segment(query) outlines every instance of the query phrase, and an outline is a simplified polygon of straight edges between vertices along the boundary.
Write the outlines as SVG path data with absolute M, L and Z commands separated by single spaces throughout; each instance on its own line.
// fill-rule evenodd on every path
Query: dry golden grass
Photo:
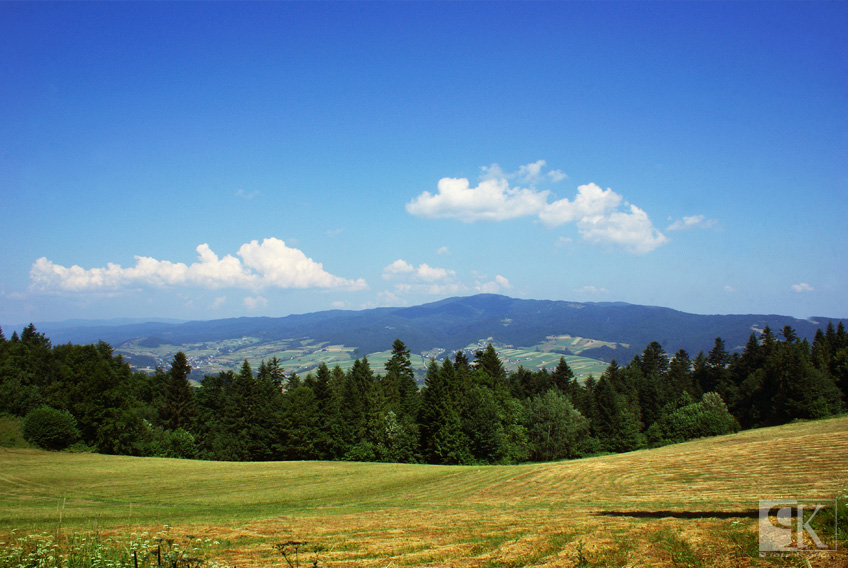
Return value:
M 54 530 L 62 513 L 64 531 L 85 529 L 94 519 L 116 535 L 173 524 L 172 534 L 217 539 L 216 557 L 235 566 L 286 566 L 273 544 L 291 541 L 307 542 L 299 548 L 300 565 L 359 566 L 722 566 L 805 565 L 800 558 L 762 559 L 757 556 L 757 501 L 763 496 L 827 496 L 848 485 L 848 417 L 752 431 L 646 451 L 566 462 L 497 467 L 452 467 L 312 462 L 259 464 L 237 464 L 63 454 L 0 449 L 0 532 L 15 528 Z M 810 566 L 848 566 L 845 555 L 807 557 Z

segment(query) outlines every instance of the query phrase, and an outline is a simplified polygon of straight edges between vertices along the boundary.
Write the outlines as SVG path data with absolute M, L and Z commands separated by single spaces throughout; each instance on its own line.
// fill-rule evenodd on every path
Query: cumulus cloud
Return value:
M 547 173 L 547 176 L 551 181 L 556 182 L 562 181 L 568 177 L 565 173 L 558 169 L 557 170 L 553 170 Z
M 511 188 L 505 178 L 493 179 L 486 179 L 480 182 L 477 187 L 472 188 L 467 178 L 442 178 L 437 185 L 438 191 L 435 195 L 425 191 L 406 205 L 406 210 L 411 214 L 426 218 L 450 218 L 469 223 L 482 220 L 491 221 L 501 221 L 536 214 L 544 206 L 549 192 L 526 188 Z
M 590 243 L 613 245 L 633 254 L 645 254 L 666 243 L 668 239 L 653 225 L 645 211 L 625 201 L 623 197 L 609 188 L 605 190 L 593 183 L 579 186 L 575 197 L 549 201 L 550 191 L 537 189 L 536 184 L 545 179 L 558 181 L 566 176 L 558 169 L 543 175 L 544 160 L 521 166 L 517 172 L 506 173 L 496 164 L 482 168 L 481 181 L 473 188 L 467 178 L 443 178 L 438 182 L 436 195 L 425 191 L 406 204 L 408 213 L 425 218 L 441 218 L 454 219 L 469 223 L 480 221 L 501 221 L 523 217 L 537 217 L 545 226 L 554 227 L 574 222 L 583 239 Z M 711 226 L 715 223 L 700 216 L 688 221 L 691 226 Z M 510 180 L 528 183 L 529 187 L 511 186 Z
M 396 304 L 402 301 L 402 297 L 413 294 L 438 295 L 454 295 L 466 292 L 469 287 L 458 281 L 454 270 L 438 267 L 433 267 L 425 263 L 420 264 L 416 267 L 402 259 L 398 259 L 383 269 L 382 279 L 396 281 L 393 291 L 380 292 L 381 301 Z
M 261 191 L 255 190 L 251 192 L 247 192 L 242 189 L 238 189 L 235 195 L 244 199 L 250 200 L 259 195 Z
M 425 263 L 422 263 L 416 271 L 416 276 L 421 280 L 428 282 L 432 282 L 444 280 L 453 277 L 456 273 L 452 270 L 435 267 L 431 267 Z
M 596 287 L 591 285 L 587 285 L 573 291 L 577 292 L 575 293 L 586 295 L 597 295 L 606 294 L 610 291 L 602 287 Z
M 450 251 L 448 247 L 446 246 L 442 246 L 435 252 L 439 255 L 450 255 Z
M 500 275 L 496 275 L 494 281 L 484 282 L 476 282 L 474 289 L 481 293 L 488 293 L 493 294 L 501 292 L 503 290 L 511 289 L 512 286 L 508 279 Z
M 684 216 L 681 220 L 677 220 L 667 227 L 668 231 L 686 230 L 697 229 L 708 229 L 713 227 L 717 224 L 717 220 L 713 219 L 708 219 L 703 215 L 696 215 L 694 216 Z
M 268 303 L 267 299 L 261 296 L 254 297 L 246 297 L 242 300 L 244 305 L 248 310 L 253 311 L 266 307 Z
M 402 259 L 398 259 L 383 269 L 383 278 L 388 279 L 400 275 L 412 273 L 415 269 L 412 265 Z
M 607 215 L 584 216 L 578 223 L 578 228 L 585 240 L 598 244 L 609 244 L 617 246 L 633 254 L 645 254 L 666 243 L 668 239 L 654 227 L 646 213 L 635 205 L 630 205 L 630 213 L 617 211 Z
M 254 240 L 241 246 L 237 254 L 242 257 L 246 267 L 251 268 L 259 278 L 262 287 L 293 288 L 343 288 L 358 290 L 368 288 L 364 279 L 351 280 L 333 275 L 325 271 L 322 264 L 310 259 L 299 249 L 287 247 L 282 240 L 271 238 L 264 240 L 261 244 Z
M 542 169 L 546 164 L 546 160 L 539 160 L 534 163 L 520 166 L 518 172 L 518 176 L 527 183 L 534 184 L 538 183 L 542 177 Z
M 791 287 L 792 290 L 799 293 L 808 292 L 814 291 L 814 288 L 806 282 L 802 282 L 797 284 L 793 284 Z
M 431 282 L 444 281 L 455 277 L 455 271 L 443 268 L 432 267 L 425 263 L 420 264 L 417 268 L 402 259 L 398 259 L 384 268 L 382 275 L 384 279 L 390 279 L 409 276 L 411 280 L 422 282 Z
M 111 262 L 104 267 L 85 269 L 76 265 L 68 267 L 56 264 L 44 257 L 37 259 L 30 269 L 31 288 L 38 291 L 51 292 L 112 292 L 135 287 L 161 287 L 196 286 L 208 288 L 239 288 L 256 289 L 267 288 L 337 288 L 355 290 L 366 288 L 367 284 L 363 279 L 351 280 L 332 275 L 324 270 L 322 264 L 310 259 L 300 250 L 288 247 L 281 239 L 267 238 L 261 243 L 255 240 L 241 246 L 237 254 L 240 258 L 230 255 L 219 258 L 205 242 L 197 247 L 198 261 L 189 265 L 137 255 L 135 266 L 125 268 Z
M 555 226 L 571 222 L 589 216 L 606 214 L 618 208 L 622 201 L 622 197 L 610 189 L 604 190 L 594 183 L 578 186 L 578 193 L 573 201 L 565 198 L 546 205 L 539 213 L 539 217 L 546 225 Z

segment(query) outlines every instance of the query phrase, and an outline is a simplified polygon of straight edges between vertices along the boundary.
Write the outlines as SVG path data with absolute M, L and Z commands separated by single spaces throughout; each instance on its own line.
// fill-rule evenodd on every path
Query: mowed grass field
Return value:
M 300 540 L 299 565 L 384 567 L 397 566 L 807 566 L 848 566 L 845 553 L 780 559 L 758 558 L 757 509 L 759 498 L 834 495 L 848 486 L 848 416 L 740 433 L 651 450 L 555 463 L 481 467 L 313 462 L 227 463 L 44 452 L 18 448 L 0 448 L 0 542 L 33 532 L 70 533 L 98 530 L 119 540 L 142 531 L 158 532 L 168 523 L 172 539 L 211 539 L 210 557 L 233 566 L 287 566 L 273 544 Z

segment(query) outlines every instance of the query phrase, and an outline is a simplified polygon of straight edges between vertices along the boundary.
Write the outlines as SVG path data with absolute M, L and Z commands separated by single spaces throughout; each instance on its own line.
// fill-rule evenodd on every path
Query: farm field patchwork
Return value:
M 152 372 L 156 366 L 167 368 L 177 351 L 185 352 L 193 368 L 204 374 L 216 374 L 222 371 L 238 371 L 245 359 L 255 370 L 262 361 L 277 357 L 287 373 L 294 372 L 303 376 L 323 362 L 331 368 L 338 364 L 346 372 L 353 364 L 354 360 L 363 356 L 355 348 L 342 345 L 332 345 L 307 338 L 302 338 L 268 341 L 255 337 L 244 337 L 217 342 L 203 342 L 175 345 L 149 339 L 132 340 L 117 347 L 116 352 L 123 354 L 134 368 Z M 567 336 L 551 336 L 539 345 L 520 347 L 505 345 L 489 338 L 463 348 L 470 360 L 476 350 L 484 349 L 490 341 L 497 350 L 506 370 L 515 371 L 520 366 L 532 371 L 544 368 L 551 370 L 556 367 L 560 357 L 564 357 L 579 381 L 585 380 L 589 374 L 599 377 L 608 364 L 601 361 L 578 355 L 584 350 L 607 345 L 614 348 L 616 344 L 597 340 Z M 419 354 L 412 354 L 411 361 L 419 382 L 423 382 L 430 359 L 442 360 L 446 356 L 453 356 L 454 352 L 443 349 L 433 349 Z M 374 373 L 383 373 L 385 363 L 391 356 L 390 345 L 385 351 L 366 354 Z
M 848 483 L 845 455 L 848 448 L 848 416 L 704 439 L 658 449 L 563 462 L 509 466 L 442 466 L 328 462 L 230 463 L 43 452 L 16 448 L 0 449 L 0 541 L 9 543 L 33 533 L 71 535 L 94 531 L 122 543 L 137 534 L 166 531 L 175 543 L 199 539 L 209 543 L 208 558 L 236 567 L 287 566 L 275 544 L 292 556 L 297 545 L 300 565 L 385 567 L 406 566 L 805 566 L 800 558 L 759 558 L 757 554 L 757 503 L 764 496 L 816 496 L 844 493 Z M 810 566 L 847 566 L 848 556 L 842 552 L 805 557 Z

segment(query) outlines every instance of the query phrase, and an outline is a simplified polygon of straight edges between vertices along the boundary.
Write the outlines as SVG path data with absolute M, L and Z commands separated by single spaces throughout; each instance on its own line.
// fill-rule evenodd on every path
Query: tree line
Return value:
M 417 385 L 406 345 L 398 338 L 383 369 L 375 373 L 366 357 L 356 360 L 348 371 L 322 364 L 303 378 L 285 371 L 277 357 L 262 361 L 255 371 L 246 360 L 239 369 L 205 376 L 197 388 L 189 382 L 190 365 L 184 352 L 176 353 L 169 369 L 148 373 L 136 372 L 107 344 L 55 346 L 31 324 L 7 340 L 0 329 L 0 412 L 23 418 L 23 435 L 49 450 L 68 448 L 112 454 L 241 461 L 318 459 L 446 464 L 500 464 L 568 459 L 608 452 L 623 452 L 802 419 L 822 418 L 844 412 L 848 381 L 848 336 L 842 323 L 818 330 L 812 343 L 799 339 L 788 325 L 779 338 L 768 328 L 752 334 L 742 352 L 728 353 L 721 338 L 716 338 L 712 349 L 693 358 L 683 349 L 670 356 L 654 341 L 624 366 L 613 360 L 601 376 L 579 383 L 563 357 L 554 369 L 506 371 L 492 344 L 469 359 L 462 351 L 440 362 L 430 361 L 423 387 Z

